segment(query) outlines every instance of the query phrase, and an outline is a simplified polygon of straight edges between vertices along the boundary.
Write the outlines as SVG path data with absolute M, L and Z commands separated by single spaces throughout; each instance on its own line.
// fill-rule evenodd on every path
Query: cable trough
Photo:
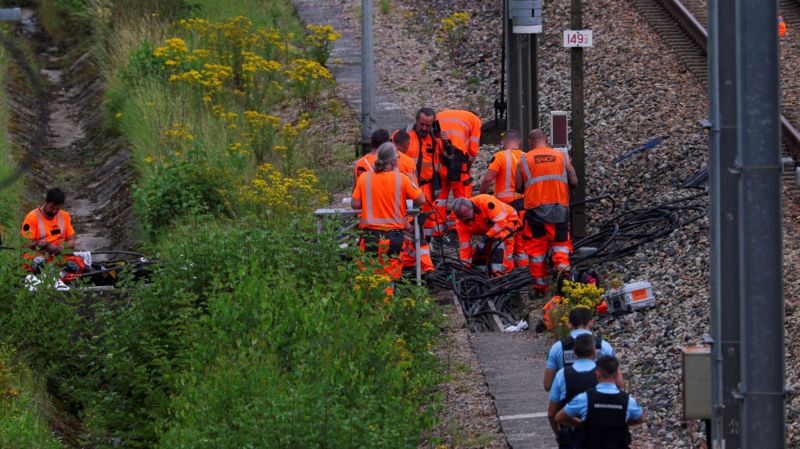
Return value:
M 667 236 L 676 230 L 706 217 L 707 208 L 702 202 L 708 192 L 703 192 L 650 207 L 625 210 L 615 213 L 615 205 L 609 197 L 601 197 L 587 200 L 590 204 L 603 200 L 611 200 L 610 217 L 597 227 L 596 232 L 574 242 L 574 250 L 571 260 L 573 268 L 572 276 L 577 279 L 582 272 L 633 253 L 641 246 Z M 436 290 L 452 290 L 458 298 L 471 330 L 477 332 L 500 330 L 504 327 L 517 324 L 517 318 L 525 313 L 521 308 L 520 294 L 532 285 L 528 268 L 518 268 L 505 276 L 489 277 L 485 270 L 467 266 L 456 258 L 438 251 L 437 270 L 426 278 L 428 286 Z

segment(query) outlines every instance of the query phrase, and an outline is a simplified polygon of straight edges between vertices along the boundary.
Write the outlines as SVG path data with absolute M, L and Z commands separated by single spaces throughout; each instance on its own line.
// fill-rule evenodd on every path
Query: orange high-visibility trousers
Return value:
M 529 267 L 528 245 L 527 240 L 529 240 L 530 236 L 529 228 L 525 224 L 525 210 L 523 209 L 517 211 L 518 214 L 523 225 L 523 229 L 518 230 L 514 237 L 514 259 L 516 267 Z
M 446 230 L 454 230 L 456 218 L 452 210 L 448 216 L 447 204 L 450 193 L 452 192 L 454 198 L 468 198 L 472 197 L 473 181 L 466 163 L 462 165 L 461 181 L 447 181 L 447 167 L 442 166 L 440 172 L 442 183 L 442 187 L 436 200 L 436 211 L 437 219 L 442 220 L 443 217 L 446 222 L 446 226 L 442 227 L 440 233 L 434 232 L 434 236 L 442 236 Z
M 392 241 L 388 238 L 383 238 L 377 239 L 377 249 L 374 244 L 368 244 L 365 238 L 359 240 L 359 247 L 365 252 L 378 255 L 376 261 L 382 268 L 375 271 L 377 273 L 381 271 L 385 272 L 391 279 L 397 279 L 401 278 L 403 265 L 400 256 L 399 248 L 393 248 Z M 360 268 L 364 269 L 363 263 L 358 261 Z
M 415 269 L 416 264 L 415 253 L 415 246 L 413 237 L 406 235 L 400 257 L 404 268 L 410 268 Z M 432 261 L 430 247 L 426 240 L 423 237 L 420 242 L 420 263 L 422 273 L 425 273 L 436 270 Z
M 547 262 L 547 252 L 552 250 L 552 259 L 554 270 L 560 270 L 570 267 L 569 256 L 572 251 L 572 246 L 568 223 L 555 224 L 526 221 L 526 225 L 529 238 L 527 242 L 527 254 L 529 258 L 529 266 L 534 288 L 540 291 L 547 291 L 549 287 L 549 282 Z

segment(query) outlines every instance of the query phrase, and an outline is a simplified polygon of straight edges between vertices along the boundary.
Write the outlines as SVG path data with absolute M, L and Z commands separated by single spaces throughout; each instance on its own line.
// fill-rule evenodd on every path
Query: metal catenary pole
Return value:
M 737 278 L 739 266 L 738 177 L 731 169 L 736 166 L 737 138 L 736 90 L 737 83 L 736 70 L 735 8 L 726 7 L 723 0 L 709 0 L 709 40 L 708 44 L 710 116 L 711 132 L 709 141 L 710 153 L 709 161 L 711 222 L 711 331 L 714 344 L 712 352 L 712 394 L 713 404 L 711 433 L 714 449 L 739 449 L 739 402 L 733 395 L 740 381 L 739 284 L 729 280 Z
M 572 201 L 579 204 L 571 209 L 572 221 L 571 231 L 573 236 L 582 237 L 586 235 L 586 220 L 584 200 L 586 195 L 585 180 L 584 110 L 583 47 L 572 47 L 571 52 L 571 90 L 572 112 L 572 162 L 578 178 L 578 186 L 574 189 Z M 583 26 L 582 21 L 582 0 L 571 0 L 571 21 L 570 25 L 572 30 L 581 30 Z
M 780 126 L 779 57 L 776 26 L 777 1 L 736 0 L 737 94 L 738 156 L 740 176 L 739 182 L 740 312 L 742 386 L 737 396 L 741 398 L 741 447 L 751 449 L 782 449 L 785 443 L 784 342 L 784 302 L 783 297 Z
M 361 5 L 361 97 L 362 101 L 361 124 L 361 141 L 362 153 L 369 152 L 369 146 L 375 114 L 374 106 L 375 84 L 373 38 L 372 21 L 373 21 L 372 0 L 362 0 Z

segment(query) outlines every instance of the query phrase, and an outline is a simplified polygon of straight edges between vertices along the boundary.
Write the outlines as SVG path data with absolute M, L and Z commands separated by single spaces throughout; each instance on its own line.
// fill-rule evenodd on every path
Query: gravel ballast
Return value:
M 619 206 L 634 208 L 648 206 L 695 193 L 679 189 L 680 182 L 702 168 L 707 161 L 707 138 L 697 122 L 707 116 L 707 92 L 656 35 L 626 0 L 584 2 L 584 25 L 594 32 L 594 47 L 585 51 L 587 196 L 613 195 Z M 624 369 L 628 388 L 648 412 L 647 424 L 633 431 L 637 447 L 704 447 L 702 425 L 682 421 L 680 400 L 680 352 L 682 345 L 698 343 L 709 330 L 708 300 L 709 262 L 708 219 L 702 219 L 614 263 L 596 267 L 601 273 L 621 273 L 626 281 L 647 280 L 654 286 L 657 308 L 598 323 L 599 331 L 615 345 Z M 492 117 L 491 102 L 499 96 L 499 48 L 502 28 L 500 2 L 433 0 L 405 0 L 392 2 L 392 12 L 378 19 L 385 33 L 376 38 L 377 45 L 385 45 L 376 59 L 386 67 L 379 79 L 405 95 L 404 105 L 409 116 L 421 105 L 443 108 L 474 108 L 486 121 Z M 544 2 L 544 33 L 539 36 L 539 84 L 542 125 L 547 126 L 546 114 L 551 110 L 570 110 L 569 51 L 561 47 L 562 30 L 569 28 L 569 1 Z M 799 191 L 788 186 L 784 188 L 786 326 L 787 330 L 787 387 L 800 384 L 798 360 L 800 345 L 792 340 L 800 320 L 795 312 L 800 302 L 800 225 Z M 472 12 L 463 58 L 464 67 L 454 67 L 431 35 L 440 19 L 455 11 Z M 788 398 L 788 447 L 800 446 L 800 399 Z M 664 142 L 615 166 L 611 160 L 655 137 L 664 137 Z M 794 44 L 795 36 L 783 40 L 783 83 L 785 92 L 800 79 L 786 67 L 787 49 Z M 603 219 L 605 210 L 589 208 L 590 220 L 595 223 Z M 478 76 L 481 83 L 470 82 Z

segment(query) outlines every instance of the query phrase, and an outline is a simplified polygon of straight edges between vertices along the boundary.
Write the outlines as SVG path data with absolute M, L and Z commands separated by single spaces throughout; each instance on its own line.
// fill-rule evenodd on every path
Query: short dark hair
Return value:
M 418 121 L 420 115 L 424 115 L 428 116 L 435 117 L 435 111 L 431 108 L 425 107 L 421 107 L 417 112 L 415 117 Z
M 588 358 L 592 357 L 594 352 L 595 345 L 595 341 L 594 337 L 590 334 L 582 334 L 575 338 L 575 342 L 574 344 L 573 351 L 576 357 L 581 359 Z
M 392 140 L 396 145 L 403 145 L 409 142 L 410 142 L 410 136 L 405 131 L 401 130 L 397 132 L 396 132 Z
M 576 307 L 569 313 L 569 322 L 574 328 L 587 326 L 593 318 L 593 314 L 591 310 L 585 307 Z
M 596 360 L 596 364 L 597 368 L 604 377 L 611 377 L 616 375 L 619 367 L 619 362 L 617 358 L 613 356 L 605 355 Z
M 386 142 L 390 141 L 390 136 L 388 130 L 381 128 L 374 131 L 371 135 L 371 148 L 376 149 L 381 145 Z
M 502 139 L 503 141 L 510 140 L 517 140 L 521 141 L 522 139 L 520 132 L 515 129 L 508 129 L 503 135 Z
M 57 205 L 64 205 L 66 196 L 64 192 L 58 188 L 51 188 L 46 192 L 45 201 Z

